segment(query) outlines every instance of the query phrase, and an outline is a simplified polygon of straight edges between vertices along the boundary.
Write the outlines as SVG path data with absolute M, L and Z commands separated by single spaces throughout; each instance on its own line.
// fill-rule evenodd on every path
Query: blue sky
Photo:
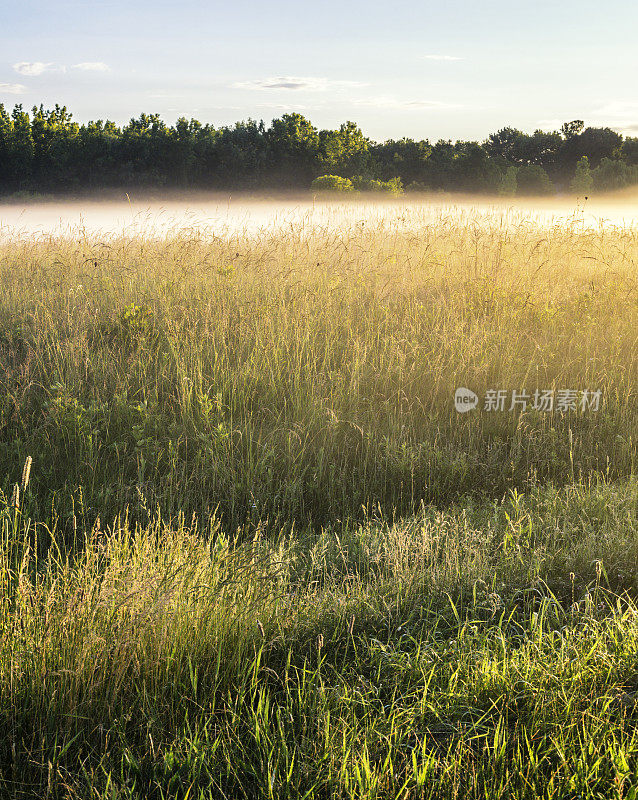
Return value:
M 375 140 L 408 136 L 431 139 L 481 138 L 507 124 L 527 130 L 557 128 L 562 121 L 579 118 L 592 125 L 607 125 L 630 135 L 638 135 L 638 49 L 634 43 L 638 22 L 638 4 L 633 0 L 537 0 L 533 3 L 499 0 L 450 0 L 438 2 L 334 1 L 311 4 L 286 0 L 213 2 L 153 0 L 65 0 L 0 0 L 0 103 L 66 105 L 80 121 L 107 117 L 122 123 L 143 111 L 159 113 L 170 123 L 182 115 L 219 125 L 250 117 L 269 121 L 287 111 L 300 111 L 319 127 L 333 127 L 350 118 Z

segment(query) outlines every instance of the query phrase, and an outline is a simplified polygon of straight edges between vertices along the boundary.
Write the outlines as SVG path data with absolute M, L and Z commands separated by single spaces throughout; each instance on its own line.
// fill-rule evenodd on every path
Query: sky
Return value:
M 537 0 L 533 2 L 510 0 L 393 0 L 328 0 L 312 3 L 283 0 L 181 0 L 64 0 L 0 0 L 0 101 L 5 107 L 65 104 L 76 120 L 112 119 L 121 124 L 143 112 L 158 113 L 170 124 L 182 115 L 218 126 L 249 118 L 269 120 L 297 110 L 320 128 L 332 128 L 347 120 L 356 121 L 370 138 L 481 139 L 508 124 L 526 131 L 556 129 L 566 120 L 583 119 L 587 125 L 606 125 L 628 135 L 638 136 L 637 46 L 638 4 L 633 0 Z

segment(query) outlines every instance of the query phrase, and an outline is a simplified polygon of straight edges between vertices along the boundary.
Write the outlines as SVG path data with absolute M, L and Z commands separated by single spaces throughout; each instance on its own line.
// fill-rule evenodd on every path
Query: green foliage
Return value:
M 359 175 L 352 177 L 353 185 L 357 191 L 361 191 L 380 192 L 384 191 L 383 186 L 383 182 L 379 180 Z
M 535 131 L 532 135 L 528 135 L 516 129 L 508 127 L 490 135 L 484 145 L 487 152 L 492 158 L 501 159 L 511 165 L 520 166 L 535 164 L 550 170 L 555 167 L 562 141 L 560 134 L 556 132 L 549 133 L 539 130 Z
M 489 157 L 485 150 L 478 143 L 467 142 L 465 143 L 457 143 L 451 167 L 451 175 L 454 186 L 462 191 L 496 193 L 501 185 L 503 171 L 501 166 Z
M 306 188 L 317 175 L 330 174 L 351 179 L 359 174 L 385 185 L 397 178 L 406 186 L 414 184 L 433 190 L 511 194 L 511 167 L 541 167 L 558 188 L 569 186 L 580 158 L 587 157 L 593 170 L 607 158 L 630 166 L 638 161 L 636 144 L 608 128 L 587 128 L 578 120 L 562 125 L 561 132 L 536 130 L 530 135 L 508 126 L 489 136 L 486 141 L 431 142 L 406 138 L 376 143 L 367 138 L 354 121 L 347 121 L 334 130 L 318 130 L 300 113 L 288 113 L 270 123 L 249 119 L 219 128 L 182 117 L 170 127 L 156 114 L 143 114 L 121 127 L 106 119 L 80 124 L 73 121 L 65 106 L 50 110 L 35 106 L 29 114 L 18 104 L 11 113 L 0 104 L 0 192 L 17 198 L 16 192 L 46 192 L 107 187 L 257 188 L 261 187 Z M 527 193 L 526 179 L 536 187 L 532 191 L 550 191 L 546 183 L 528 172 L 523 175 L 522 191 Z M 611 169 L 604 166 L 599 185 L 627 185 L 622 179 L 604 176 Z M 634 181 L 633 173 L 626 173 L 627 180 Z
M 517 177 L 518 193 L 524 195 L 549 195 L 555 193 L 555 188 L 550 179 L 546 171 L 541 167 L 537 165 L 526 165 L 518 168 Z
M 317 129 L 300 114 L 296 113 L 285 114 L 279 119 L 274 120 L 271 126 L 266 133 L 266 139 L 272 168 L 278 181 L 290 182 L 292 174 L 300 181 L 304 175 L 309 179 L 312 174 L 316 172 L 319 161 L 319 135 Z
M 511 166 L 513 167 L 508 167 L 503 176 L 498 192 L 501 196 L 512 196 L 516 195 L 518 186 L 518 178 L 517 180 L 518 171 L 517 167 Z
M 131 522 L 147 520 L 146 508 L 207 519 L 215 507 L 228 530 L 256 518 L 316 525 L 357 516 L 374 507 L 410 514 L 423 501 L 444 504 L 468 494 L 496 496 L 542 479 L 562 484 L 574 474 L 627 477 L 636 461 L 638 413 L 632 399 L 638 306 L 628 288 L 638 256 L 636 237 L 611 231 L 477 225 L 472 217 L 425 222 L 418 205 L 382 205 L 376 223 L 339 228 L 317 226 L 214 237 L 192 235 L 162 238 L 77 237 L 34 241 L 15 238 L 0 243 L 3 289 L 0 299 L 0 461 L 8 467 L 27 454 L 56 453 L 40 466 L 32 498 L 41 511 L 57 506 L 65 531 L 80 486 L 88 516 L 112 517 L 128 507 Z M 606 404 L 599 414 L 493 414 L 455 415 L 452 404 L 455 388 L 469 383 L 479 388 L 601 388 Z M 596 361 L 592 361 L 584 342 L 596 342 Z M 530 387 L 529 364 L 538 365 Z M 600 272 L 601 253 L 608 267 Z
M 621 148 L 623 139 L 622 135 L 609 128 L 595 128 L 587 127 L 578 138 L 578 146 L 581 153 L 588 158 L 590 164 L 595 167 L 601 163 L 602 159 L 618 158 L 621 153 Z
M 0 623 L 4 634 L 0 641 L 0 792 L 8 798 L 202 798 L 286 798 L 290 800 L 412 798 L 446 799 L 616 797 L 638 768 L 635 728 L 638 638 L 635 576 L 638 569 L 638 487 L 634 481 L 508 493 L 496 502 L 466 500 L 463 506 L 440 511 L 426 506 L 407 519 L 370 518 L 361 525 L 335 524 L 319 532 L 297 529 L 270 542 L 257 524 L 230 539 L 214 519 L 206 530 L 153 517 L 143 526 L 131 527 L 123 516 L 109 526 L 86 526 L 78 515 L 73 546 L 66 546 L 54 519 L 41 519 L 31 514 L 31 487 L 23 481 L 0 499 Z
M 152 318 L 152 312 L 147 308 L 132 303 L 121 311 L 119 324 L 125 335 L 132 338 L 135 338 L 144 334 L 149 329 Z
M 425 183 L 417 181 L 411 181 L 406 187 L 405 192 L 428 192 L 431 188 Z
M 597 190 L 610 190 L 621 189 L 638 182 L 638 166 L 634 165 L 629 165 L 619 159 L 603 158 L 597 168 L 592 171 L 592 176 L 594 185 Z
M 638 137 L 626 137 L 622 143 L 620 156 L 624 162 L 631 166 L 638 164 Z
M 0 241 L 0 460 L 5 466 L 0 512 L 0 797 L 12 798 L 326 800 L 631 798 L 638 767 L 638 604 L 638 434 L 635 269 L 638 239 L 631 228 L 514 224 L 511 219 L 430 218 L 406 203 L 384 204 L 386 217 L 348 227 L 304 226 L 223 236 L 112 237 L 11 237 Z M 456 387 L 531 389 L 541 387 L 601 389 L 600 411 L 453 411 Z M 136 147 L 163 129 L 149 118 L 130 129 Z M 441 146 L 437 169 L 451 152 L 483 164 L 475 150 Z M 260 135 L 258 125 L 236 135 Z
M 384 182 L 384 190 L 393 195 L 397 196 L 403 194 L 403 185 L 402 181 L 400 177 L 394 177 Z
M 608 128 L 584 128 L 580 122 L 579 128 L 567 133 L 559 152 L 559 163 L 558 176 L 568 185 L 573 177 L 577 164 L 582 157 L 587 157 L 590 168 L 594 169 L 598 167 L 603 159 L 620 158 L 623 138 L 620 134 Z
M 584 128 L 584 121 L 580 120 L 573 120 L 573 121 L 564 123 L 559 130 L 565 140 L 574 139 L 580 135 Z
M 388 140 L 382 144 L 373 145 L 372 152 L 376 176 L 387 181 L 398 175 L 406 183 L 423 180 L 427 173 L 428 161 L 431 151 L 430 144 L 426 141 L 416 141 L 406 138 L 399 140 Z
M 320 132 L 320 158 L 323 168 L 348 177 L 367 169 L 370 162 L 370 142 L 363 134 L 360 129 L 354 122 L 349 121 L 340 126 L 339 130 L 334 131 L 324 130 Z
M 594 189 L 594 179 L 591 172 L 587 156 L 583 156 L 577 163 L 575 173 L 570 185 L 570 189 L 575 193 L 579 195 L 588 195 Z
M 311 184 L 312 191 L 333 192 L 350 192 L 354 191 L 354 186 L 352 180 L 335 175 L 324 175 L 314 179 Z
M 499 159 L 492 158 L 484 147 L 475 142 L 458 142 L 454 144 L 440 140 L 432 149 L 428 164 L 427 176 L 429 184 L 436 189 L 452 190 L 472 192 L 497 193 L 501 185 L 506 163 Z
M 354 176 L 352 182 L 354 187 L 357 191 L 387 193 L 397 196 L 403 193 L 403 187 L 401 179 L 397 177 L 392 178 L 386 181 L 382 181 L 371 178 L 367 178 L 362 176 Z

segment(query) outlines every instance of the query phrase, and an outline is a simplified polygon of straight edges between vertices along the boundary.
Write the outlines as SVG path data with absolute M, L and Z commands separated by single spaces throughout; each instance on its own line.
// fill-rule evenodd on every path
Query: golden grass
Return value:
M 375 215 L 328 221 L 211 236 L 195 229 L 168 235 L 100 236 L 80 230 L 61 237 L 5 236 L 0 243 L 0 454 L 8 496 L 0 496 L 0 796 L 58 798 L 378 798 L 630 796 L 638 758 L 635 732 L 638 552 L 636 479 L 638 343 L 638 229 L 529 222 L 513 216 L 426 213 L 408 205 Z M 475 389 L 601 389 L 604 403 L 598 412 L 456 413 L 452 397 L 458 385 Z
M 250 514 L 319 521 L 350 514 L 375 503 L 407 513 L 423 500 L 443 503 L 474 490 L 494 495 L 537 479 L 565 482 L 592 474 L 629 475 L 635 466 L 638 357 L 638 229 L 584 227 L 578 223 L 532 224 L 517 217 L 438 213 L 433 219 L 408 207 L 405 212 L 330 225 L 300 224 L 215 237 L 193 230 L 162 237 L 100 237 L 80 231 L 63 238 L 8 237 L 0 245 L 0 343 L 5 399 L 1 412 L 4 458 L 16 467 L 31 452 L 50 490 L 70 495 L 79 484 L 94 513 L 114 514 L 141 501 L 170 513 L 209 514 L 218 504 L 223 518 L 240 523 Z M 452 400 L 458 385 L 483 393 L 489 389 L 601 389 L 604 402 L 599 413 L 455 413 Z

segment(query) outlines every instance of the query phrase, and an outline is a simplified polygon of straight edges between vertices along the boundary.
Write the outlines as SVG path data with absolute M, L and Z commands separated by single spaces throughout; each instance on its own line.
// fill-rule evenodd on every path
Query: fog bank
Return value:
M 529 224 L 540 227 L 556 224 L 571 224 L 591 227 L 606 226 L 635 227 L 638 223 L 638 192 L 634 190 L 591 198 L 503 198 L 449 195 L 405 195 L 399 198 L 385 199 L 362 195 L 351 199 L 332 198 L 307 195 L 272 198 L 246 195 L 198 194 L 157 198 L 90 199 L 0 203 L 0 236 L 76 235 L 79 228 L 91 235 L 162 236 L 188 232 L 220 236 L 256 233 L 260 231 L 316 226 L 340 228 L 363 224 L 416 229 L 442 218 L 510 225 Z

